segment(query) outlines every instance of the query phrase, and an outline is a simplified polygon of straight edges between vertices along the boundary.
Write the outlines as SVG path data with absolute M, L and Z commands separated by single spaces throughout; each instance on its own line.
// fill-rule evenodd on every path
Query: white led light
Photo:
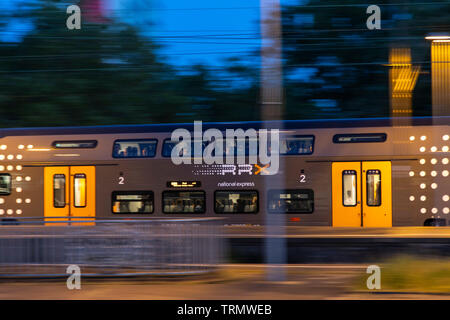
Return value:
M 26 200 L 25 198 L 25 203 L 31 203 L 31 199 L 27 198 Z
M 33 144 L 32 146 L 31 144 L 27 146 L 28 149 L 32 149 L 33 148 Z
M 426 196 L 422 195 L 420 198 L 421 201 L 426 201 Z
M 0 171 L 3 171 L 5 168 L 3 165 L 0 165 Z
M 18 149 L 23 149 L 26 147 L 24 145 L 20 145 L 19 144 Z
M 5 145 L 1 145 L 0 148 L 2 150 L 6 150 L 7 148 L 7 146 Z
M 30 176 L 26 176 L 25 179 L 27 181 L 31 181 L 31 177 Z
M 442 211 L 443 211 L 444 214 L 448 214 L 450 211 L 450 209 L 448 207 L 444 207 Z
M 443 152 L 448 152 L 449 151 L 449 147 L 447 146 L 443 146 L 442 149 Z
M 437 172 L 435 171 L 431 171 L 431 173 L 430 173 L 432 177 L 436 177 L 437 176 Z
M 424 171 L 422 171 L 419 173 L 421 177 L 424 177 L 426 174 L 426 172 Z
M 8 171 L 11 171 L 15 168 L 11 165 L 8 165 L 7 168 Z
M 409 199 L 410 201 L 414 201 L 415 199 L 415 197 L 414 196 L 410 196 Z
M 8 161 L 9 160 L 11 160 L 15 157 L 14 156 L 10 154 L 10 155 L 7 156 Z
M 0 209 L 0 215 L 4 215 L 4 210 L 2 209 Z
M 426 136 L 422 136 L 421 135 L 420 140 L 425 141 L 426 140 Z
M 20 204 L 21 202 L 22 204 L 22 199 L 21 198 L 17 198 L 16 201 L 16 203 Z
M 22 166 L 21 165 L 17 165 L 16 168 L 16 170 L 20 171 L 21 169 L 22 171 Z
M 422 146 L 421 148 L 420 146 L 420 150 L 419 148 L 420 152 L 425 152 L 426 148 Z
M 16 179 L 16 181 L 20 181 L 18 182 L 22 181 L 22 177 L 21 176 L 17 176 Z
M 23 158 L 23 156 L 19 154 L 20 155 L 18 155 L 15 157 L 19 160 L 22 160 Z
M 8 215 L 12 215 L 13 214 L 13 210 L 12 209 L 8 209 L 7 212 Z
M 438 185 L 436 184 L 438 183 L 432 183 L 431 186 L 432 189 L 436 189 Z
M 443 172 L 442 170 L 442 176 L 447 177 L 449 175 L 449 171 L 448 170 L 444 170 Z
M 426 160 L 424 159 L 420 159 L 420 164 L 422 164 L 422 165 L 426 163 Z
M 427 211 L 427 209 L 425 208 L 421 208 L 420 212 L 423 214 L 425 214 Z
M 434 158 L 432 160 L 431 158 L 431 162 L 430 160 L 431 164 L 435 165 L 433 164 L 437 164 L 437 160 L 438 159 Z
M 436 214 L 438 211 L 438 209 L 436 208 L 432 208 L 431 212 L 434 214 Z
M 0 160 L 4 160 L 5 158 L 5 156 L 4 155 L 0 155 Z
M 20 193 L 21 191 L 22 193 L 22 188 L 21 187 L 17 187 L 16 190 L 16 192 Z
M 409 139 L 410 141 L 414 141 L 415 140 L 415 136 L 410 136 Z
M 430 148 L 431 152 L 436 152 L 437 151 L 437 147 L 435 146 L 433 146 Z
M 426 184 L 425 183 L 421 183 L 420 186 L 421 189 L 425 189 L 426 188 Z
M 16 212 L 16 214 L 20 215 L 21 213 L 22 215 L 22 210 L 21 209 L 17 209 Z
M 2 198 L 0 198 L 0 204 L 4 204 L 5 200 Z
M 412 177 L 414 176 L 414 171 L 409 171 L 409 176 Z
M 447 164 L 449 163 L 449 159 L 447 158 L 443 158 L 442 160 L 442 164 L 446 165 Z
M 447 135 L 445 135 L 441 138 L 445 141 L 449 140 L 450 136 L 446 134 Z

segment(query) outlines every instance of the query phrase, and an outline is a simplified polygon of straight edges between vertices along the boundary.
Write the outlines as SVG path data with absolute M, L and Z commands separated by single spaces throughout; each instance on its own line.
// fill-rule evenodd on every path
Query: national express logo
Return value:
M 254 129 L 225 129 L 225 137 L 222 131 L 214 128 L 210 128 L 203 132 L 202 125 L 202 121 L 194 121 L 194 131 L 192 136 L 190 131 L 183 128 L 179 128 L 173 131 L 171 137 L 171 142 L 173 145 L 171 152 L 171 160 L 175 165 L 186 164 L 194 165 L 193 173 L 196 175 L 240 175 L 244 174 L 255 175 L 273 175 L 277 173 L 279 168 L 279 129 L 260 129 L 257 131 Z

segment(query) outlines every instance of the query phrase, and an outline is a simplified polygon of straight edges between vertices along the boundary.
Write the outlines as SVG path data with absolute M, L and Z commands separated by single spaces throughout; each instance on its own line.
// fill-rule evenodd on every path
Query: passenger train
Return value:
M 248 224 L 263 225 L 270 215 L 278 215 L 285 224 L 299 226 L 373 227 L 447 225 L 450 211 L 449 163 L 450 153 L 450 117 L 395 119 L 362 119 L 306 121 L 288 121 L 274 122 L 207 123 L 202 127 L 223 130 L 240 128 L 244 129 L 280 128 L 280 176 L 262 175 L 263 166 L 258 164 L 245 167 L 215 164 L 173 164 L 170 155 L 174 144 L 170 135 L 178 127 L 193 131 L 193 124 L 172 124 L 50 128 L 0 129 L 0 221 L 23 221 L 23 217 L 43 217 L 49 220 L 56 217 L 65 217 L 69 220 L 78 218 L 183 217 L 224 217 L 224 224 Z

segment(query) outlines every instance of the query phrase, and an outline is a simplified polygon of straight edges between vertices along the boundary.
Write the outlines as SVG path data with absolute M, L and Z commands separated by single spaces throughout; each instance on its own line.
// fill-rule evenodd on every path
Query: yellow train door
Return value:
M 50 218 L 45 220 L 48 225 L 55 225 L 55 221 L 67 220 L 70 214 L 69 199 L 69 186 L 70 174 L 69 167 L 44 167 L 44 216 Z M 62 217 L 60 219 L 51 217 Z M 61 225 L 65 223 L 58 224 L 56 225 Z
M 96 184 L 95 179 L 95 166 L 72 166 L 70 167 L 46 167 L 44 170 L 44 213 L 45 217 L 69 217 L 71 222 L 90 219 L 95 217 L 95 188 Z
M 336 162 L 332 164 L 332 226 L 339 227 L 359 227 L 362 225 L 361 214 L 361 188 L 360 186 L 361 166 L 360 162 Z
M 391 174 L 391 163 L 388 161 L 367 161 L 363 162 L 336 162 L 332 164 L 332 226 L 341 227 L 392 227 L 392 197 Z
M 363 216 L 363 227 L 392 227 L 392 198 L 391 175 L 391 163 L 388 161 L 374 161 L 372 162 L 362 162 L 362 175 L 363 195 L 364 199 L 362 208 Z

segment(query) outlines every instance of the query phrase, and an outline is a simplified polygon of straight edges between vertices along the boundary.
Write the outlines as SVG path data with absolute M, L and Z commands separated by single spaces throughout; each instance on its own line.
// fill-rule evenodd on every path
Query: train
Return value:
M 193 123 L 72 127 L 0 129 L 0 221 L 21 221 L 25 218 L 55 219 L 64 216 L 68 221 L 79 219 L 127 219 L 139 217 L 164 217 L 168 219 L 186 217 L 219 217 L 227 225 L 264 225 L 271 217 L 288 226 L 327 226 L 331 227 L 384 228 L 399 226 L 441 226 L 449 224 L 450 202 L 449 173 L 450 117 L 417 117 L 364 119 L 260 121 L 203 123 L 203 130 L 213 128 L 223 132 L 229 129 L 279 129 L 279 151 L 280 167 L 276 175 L 261 174 L 264 167 L 257 163 L 244 165 L 246 169 L 240 172 L 240 164 L 175 164 L 170 157 L 175 144 L 171 137 L 174 130 L 182 128 L 191 133 L 195 128 Z

